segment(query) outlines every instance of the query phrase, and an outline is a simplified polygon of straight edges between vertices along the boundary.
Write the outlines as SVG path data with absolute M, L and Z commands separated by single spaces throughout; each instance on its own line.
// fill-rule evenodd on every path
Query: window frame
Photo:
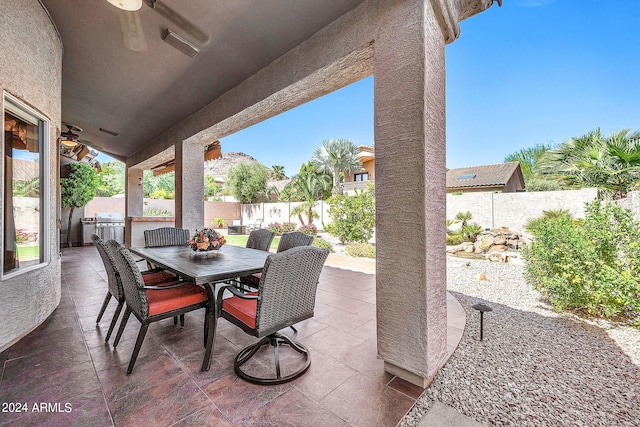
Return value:
M 359 173 L 355 173 L 354 176 L 354 182 L 368 182 L 369 180 L 369 172 L 361 172 Z M 359 180 L 357 179 L 359 176 L 362 177 L 366 176 L 367 178 L 366 180 L 362 180 L 362 179 Z
M 48 266 L 51 261 L 51 252 L 50 243 L 52 238 L 50 224 L 52 215 L 50 203 L 51 186 L 49 182 L 51 153 L 50 155 L 49 131 L 50 121 L 47 117 L 8 92 L 2 91 L 2 110 L 3 124 L 5 111 L 24 119 L 37 120 L 39 129 L 39 150 L 40 176 L 41 180 L 40 187 L 40 213 L 39 236 L 41 261 L 36 264 L 22 268 L 18 268 L 8 272 L 4 272 L 4 238 L 0 240 L 0 249 L 3 255 L 0 259 L 0 280 L 5 280 L 31 272 Z M 0 200 L 4 203 L 5 173 L 5 164 L 4 160 L 5 150 L 4 131 L 0 140 L 0 154 L 3 159 L 0 163 L 0 183 L 1 187 Z M 6 212 L 0 208 L 0 217 L 4 225 Z

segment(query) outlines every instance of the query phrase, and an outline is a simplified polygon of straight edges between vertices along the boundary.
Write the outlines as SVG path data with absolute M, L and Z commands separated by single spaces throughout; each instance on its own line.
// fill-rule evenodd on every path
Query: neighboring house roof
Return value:
M 446 173 L 446 185 L 447 189 L 480 188 L 491 188 L 505 186 L 515 173 L 519 180 L 521 188 L 524 188 L 524 181 L 518 161 L 499 164 L 477 166 L 462 168 L 448 169 Z

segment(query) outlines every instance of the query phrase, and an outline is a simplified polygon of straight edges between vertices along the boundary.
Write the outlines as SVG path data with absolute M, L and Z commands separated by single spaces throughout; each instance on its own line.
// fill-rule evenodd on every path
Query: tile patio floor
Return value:
M 174 326 L 171 319 L 151 324 L 132 374 L 127 376 L 125 372 L 139 327 L 138 321 L 132 316 L 117 350 L 104 343 L 104 337 L 116 305 L 112 300 L 98 328 L 95 321 L 106 291 L 106 275 L 95 247 L 66 249 L 62 261 L 62 298 L 59 306 L 41 326 L 0 355 L 0 402 L 27 403 L 28 411 L 23 413 L 0 412 L 0 425 L 15 426 L 201 426 L 205 425 L 222 426 L 286 425 L 305 426 L 395 426 L 424 390 L 384 372 L 383 361 L 376 358 L 375 275 L 326 266 L 322 273 L 318 290 L 315 317 L 299 324 L 297 338 L 311 350 L 312 363 L 309 371 L 298 380 L 279 386 L 258 386 L 241 381 L 233 371 L 233 359 L 240 349 L 256 340 L 224 320 L 219 320 L 210 372 L 200 372 L 204 349 L 202 345 L 203 310 L 187 314 L 185 327 Z M 450 318 L 449 352 L 453 351 L 452 336 L 462 334 L 465 318 Z M 49 403 L 48 411 L 33 412 L 33 404 Z

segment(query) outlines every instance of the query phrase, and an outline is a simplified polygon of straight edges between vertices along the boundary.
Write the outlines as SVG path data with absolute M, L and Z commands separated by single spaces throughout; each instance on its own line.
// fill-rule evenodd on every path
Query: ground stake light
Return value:
M 472 308 L 480 312 L 480 339 L 482 342 L 483 338 L 483 316 L 484 312 L 490 312 L 494 310 L 489 306 L 483 303 L 477 303 L 472 306 Z

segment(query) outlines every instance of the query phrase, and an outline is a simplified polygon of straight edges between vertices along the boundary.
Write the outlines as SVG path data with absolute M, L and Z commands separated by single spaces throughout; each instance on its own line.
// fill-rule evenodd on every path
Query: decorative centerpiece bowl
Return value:
M 225 238 L 221 234 L 210 228 L 204 228 L 200 230 L 196 230 L 195 234 L 191 238 L 189 242 L 191 249 L 197 253 L 210 253 L 215 251 L 219 251 L 226 242 Z

